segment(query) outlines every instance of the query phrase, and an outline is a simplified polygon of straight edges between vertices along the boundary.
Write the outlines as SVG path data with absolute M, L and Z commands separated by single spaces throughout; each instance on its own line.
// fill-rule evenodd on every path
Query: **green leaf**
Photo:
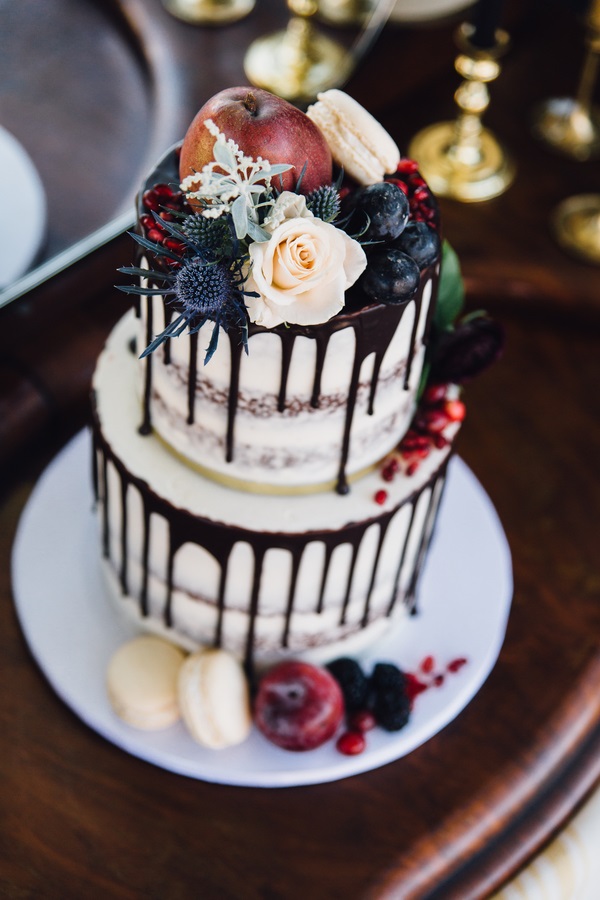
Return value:
M 234 202 L 231 207 L 231 213 L 237 238 L 241 240 L 246 236 L 248 219 L 245 199 L 243 196 L 239 196 Z
M 464 286 L 458 257 L 448 242 L 444 240 L 438 298 L 434 319 L 434 326 L 441 331 L 451 328 L 463 308 L 465 300 Z

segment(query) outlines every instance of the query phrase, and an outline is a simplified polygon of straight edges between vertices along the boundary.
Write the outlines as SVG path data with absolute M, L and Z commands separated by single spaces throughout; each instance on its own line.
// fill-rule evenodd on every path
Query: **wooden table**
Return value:
M 506 325 L 508 344 L 504 361 L 467 389 L 468 416 L 458 449 L 488 491 L 500 514 L 513 552 L 516 593 L 504 648 L 489 681 L 456 721 L 408 757 L 370 773 L 329 785 L 269 791 L 223 787 L 182 778 L 130 757 L 84 726 L 54 695 L 28 653 L 11 601 L 10 550 L 19 514 L 42 467 L 87 417 L 86 391 L 95 356 L 125 302 L 111 289 L 116 266 L 128 261 L 128 238 L 118 239 L 0 313 L 0 458 L 3 464 L 0 521 L 0 623 L 2 794 L 0 837 L 0 894 L 11 897 L 230 898 L 482 898 L 504 881 L 551 837 L 600 777 L 600 638 L 598 543 L 600 431 L 600 270 L 570 260 L 555 246 L 547 225 L 552 207 L 567 194 L 600 189 L 599 165 L 567 163 L 531 141 L 527 124 L 533 103 L 547 95 L 572 92 L 580 60 L 581 30 L 566 8 L 537 24 L 534 4 L 510 8 L 514 46 L 494 91 L 488 122 L 511 146 L 520 166 L 516 184 L 501 199 L 474 207 L 442 202 L 446 233 L 462 257 L 472 307 L 484 304 Z M 145 74 L 161 59 L 166 82 L 157 93 L 149 76 L 133 93 L 147 98 L 153 146 L 178 128 L 213 90 L 243 80 L 239 55 L 249 36 L 270 26 L 269 3 L 259 3 L 256 16 L 232 28 L 205 33 L 169 19 L 155 0 L 122 4 L 146 40 Z M 351 81 L 350 91 L 375 112 L 403 146 L 420 126 L 452 114 L 451 23 L 416 31 L 389 28 Z M 105 26 L 130 39 L 115 3 L 90 8 L 103 11 Z M 115 147 L 105 161 L 107 171 L 119 169 Z M 70 4 L 55 2 L 55 15 L 66 15 Z M 177 96 L 177 109 L 163 106 Z M 214 80 L 206 91 L 206 71 Z

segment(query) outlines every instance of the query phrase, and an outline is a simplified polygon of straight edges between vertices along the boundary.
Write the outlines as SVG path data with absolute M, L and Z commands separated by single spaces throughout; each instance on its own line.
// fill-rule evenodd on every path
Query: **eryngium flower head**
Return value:
M 207 264 L 197 257 L 183 262 L 177 273 L 174 285 L 175 294 L 184 314 L 188 320 L 207 319 L 229 323 L 238 320 L 239 291 L 233 286 L 231 274 L 227 266 L 221 263 Z
M 493 320 L 484 316 L 477 316 L 460 321 L 453 330 L 443 332 L 435 344 L 431 369 L 430 380 L 435 383 L 447 383 L 462 384 L 476 376 L 500 357 L 504 346 L 504 332 L 501 326 Z

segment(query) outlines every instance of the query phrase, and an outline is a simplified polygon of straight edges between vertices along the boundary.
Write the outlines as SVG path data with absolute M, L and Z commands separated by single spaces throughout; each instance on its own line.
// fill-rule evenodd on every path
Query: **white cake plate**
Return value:
M 47 211 L 45 191 L 40 177 L 29 155 L 13 135 L 0 126 L 0 194 L 4 214 L 0 219 L 0 290 L 11 284 L 29 269 L 40 249 L 46 233 Z
M 180 723 L 160 732 L 141 732 L 126 725 L 113 713 L 105 689 L 105 672 L 112 653 L 136 632 L 117 616 L 107 596 L 100 565 L 97 525 L 93 510 L 89 435 L 83 431 L 59 454 L 40 479 L 21 517 L 13 553 L 13 587 L 18 616 L 31 652 L 57 694 L 90 727 L 127 752 L 170 771 L 211 782 L 257 787 L 293 786 L 328 782 L 367 771 L 401 758 L 433 736 L 457 716 L 478 691 L 492 669 L 502 645 L 512 594 L 511 558 L 505 535 L 489 498 L 466 465 L 458 457 L 452 461 L 437 528 L 419 593 L 419 615 L 403 620 L 362 659 L 368 669 L 375 661 L 390 661 L 414 673 L 425 656 L 433 655 L 439 672 L 453 659 L 466 656 L 468 663 L 456 674 L 447 674 L 441 686 L 431 688 L 417 697 L 409 725 L 394 734 L 377 729 L 368 734 L 367 750 L 358 756 L 345 756 L 336 751 L 334 741 L 305 754 L 284 751 L 269 743 L 255 728 L 243 745 L 216 752 L 198 746 Z

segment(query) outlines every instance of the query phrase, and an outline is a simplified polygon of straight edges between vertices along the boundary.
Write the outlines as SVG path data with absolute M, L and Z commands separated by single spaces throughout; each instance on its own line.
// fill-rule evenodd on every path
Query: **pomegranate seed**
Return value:
M 144 214 L 140 216 L 140 224 L 147 230 L 154 227 L 154 221 L 153 217 L 148 214 Z
M 414 199 L 418 202 L 424 201 L 429 198 L 429 193 L 427 189 L 420 187 L 415 191 L 414 195 Z
M 398 165 L 397 170 L 399 172 L 410 174 L 418 172 L 418 165 L 416 161 L 406 158 L 405 159 L 401 159 Z
M 383 505 L 386 501 L 388 497 L 387 491 L 380 489 L 375 493 L 374 498 L 375 502 L 379 505 Z
M 175 239 L 171 238 L 166 238 L 163 242 L 166 248 L 176 252 L 181 252 L 185 249 L 185 245 L 181 242 Z
M 162 243 L 164 236 L 163 232 L 156 228 L 152 228 L 148 230 L 147 235 L 148 239 L 156 243 Z
M 174 218 L 172 214 L 168 212 L 162 211 L 159 215 L 162 220 L 171 222 Z
M 338 751 L 346 755 L 357 755 L 363 752 L 366 746 L 366 741 L 362 733 L 353 731 L 349 731 L 342 734 L 337 740 L 336 747 Z
M 422 417 L 426 430 L 432 433 L 440 432 L 448 425 L 450 420 L 448 415 L 445 410 L 432 409 L 424 411 Z
M 405 673 L 405 687 L 407 695 L 411 701 L 417 696 L 428 689 L 428 685 L 420 680 L 418 677 L 411 673 Z
M 434 406 L 443 402 L 446 398 L 447 386 L 444 384 L 435 384 L 427 387 L 422 398 L 424 404 L 428 406 Z
M 429 436 L 409 431 L 402 440 L 401 445 L 402 449 L 408 451 L 421 450 L 426 448 L 429 446 L 430 440 Z
M 410 477 L 411 476 L 415 474 L 418 469 L 419 465 L 419 462 L 415 460 L 408 465 L 406 469 L 406 475 Z
M 411 184 L 414 188 L 423 187 L 427 188 L 426 182 L 420 175 L 416 175 L 411 178 Z
M 422 661 L 420 665 L 421 670 L 425 673 L 428 674 L 432 672 L 435 664 L 434 657 L 428 654 Z
M 448 665 L 446 669 L 450 672 L 454 673 L 459 671 L 463 666 L 467 664 L 468 660 L 463 657 L 453 659 Z
M 143 204 L 147 209 L 157 211 L 159 210 L 158 195 L 151 189 L 144 192 L 142 196 L 142 200 Z
M 434 445 L 437 449 L 443 449 L 449 445 L 450 441 L 441 434 L 437 433 L 432 436 L 432 441 Z
M 442 685 L 443 684 L 445 679 L 443 674 L 436 674 L 433 680 L 433 684 L 438 687 Z
M 369 710 L 361 710 L 354 712 L 348 717 L 347 722 L 349 727 L 352 732 L 358 732 L 362 734 L 371 730 L 375 727 L 376 723 L 375 717 L 373 715 Z
M 464 403 L 459 400 L 448 400 L 444 406 L 444 410 L 450 421 L 457 422 L 461 422 L 464 420 L 466 413 L 466 408 Z
M 388 464 L 381 470 L 381 476 L 384 481 L 389 482 L 393 481 L 397 470 L 392 469 Z
M 173 190 L 168 184 L 160 183 L 155 185 L 154 185 L 152 189 L 157 196 L 161 198 L 171 198 L 173 195 Z

